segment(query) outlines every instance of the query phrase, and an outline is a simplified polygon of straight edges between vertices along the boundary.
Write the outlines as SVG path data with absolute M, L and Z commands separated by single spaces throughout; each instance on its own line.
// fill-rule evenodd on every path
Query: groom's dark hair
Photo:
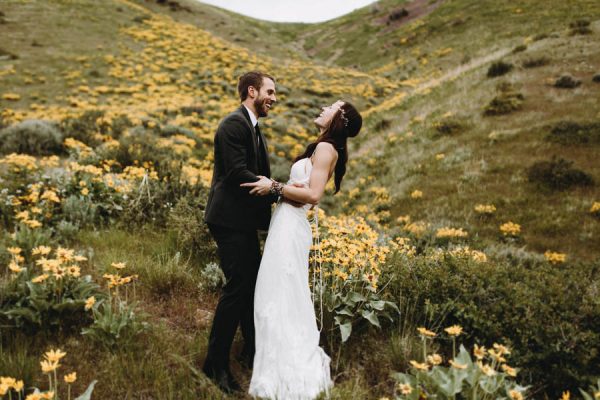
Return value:
M 275 82 L 275 78 L 270 75 L 259 71 L 252 71 L 244 74 L 239 78 L 238 85 L 238 93 L 242 102 L 247 99 L 248 93 L 248 89 L 250 86 L 254 87 L 259 92 L 263 82 L 263 78 L 268 78 Z

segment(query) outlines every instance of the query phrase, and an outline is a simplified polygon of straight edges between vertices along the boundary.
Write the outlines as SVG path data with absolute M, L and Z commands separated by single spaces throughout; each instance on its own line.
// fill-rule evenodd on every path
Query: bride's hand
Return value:
M 245 187 L 252 188 L 249 193 L 251 195 L 265 195 L 269 194 L 272 182 L 269 178 L 259 175 L 259 180 L 255 182 L 251 182 L 245 183 L 240 184 L 241 187 Z

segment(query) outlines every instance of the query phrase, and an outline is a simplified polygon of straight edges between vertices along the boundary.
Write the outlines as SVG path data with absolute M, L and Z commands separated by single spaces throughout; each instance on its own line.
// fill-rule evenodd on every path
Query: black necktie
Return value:
M 258 123 L 257 123 L 255 127 L 255 131 L 257 136 L 257 157 L 258 165 L 261 174 L 263 173 L 263 169 L 264 165 L 263 158 L 264 157 L 262 148 L 261 143 L 261 134 L 260 129 Z

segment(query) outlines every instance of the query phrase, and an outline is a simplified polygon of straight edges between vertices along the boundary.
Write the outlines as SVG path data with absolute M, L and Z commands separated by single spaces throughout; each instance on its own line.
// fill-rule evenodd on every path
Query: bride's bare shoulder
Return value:
M 315 156 L 318 156 L 319 153 L 328 155 L 330 157 L 337 159 L 338 155 L 338 153 L 334 146 L 330 143 L 326 142 L 322 142 L 318 143 L 315 149 Z

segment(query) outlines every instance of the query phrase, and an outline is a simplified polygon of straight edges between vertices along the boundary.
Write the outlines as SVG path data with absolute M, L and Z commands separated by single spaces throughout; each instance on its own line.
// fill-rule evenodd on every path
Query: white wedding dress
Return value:
M 271 219 L 255 288 L 254 315 L 256 335 L 256 350 L 249 392 L 253 397 L 277 400 L 312 400 L 324 391 L 328 392 L 332 384 L 330 377 L 330 359 L 319 345 L 320 332 L 317 327 L 315 311 L 309 287 L 309 254 L 312 241 L 312 231 L 306 214 L 311 205 L 297 207 L 281 201 L 277 206 Z M 312 164 L 308 157 L 294 163 L 291 170 L 289 183 L 300 183 L 308 185 Z

